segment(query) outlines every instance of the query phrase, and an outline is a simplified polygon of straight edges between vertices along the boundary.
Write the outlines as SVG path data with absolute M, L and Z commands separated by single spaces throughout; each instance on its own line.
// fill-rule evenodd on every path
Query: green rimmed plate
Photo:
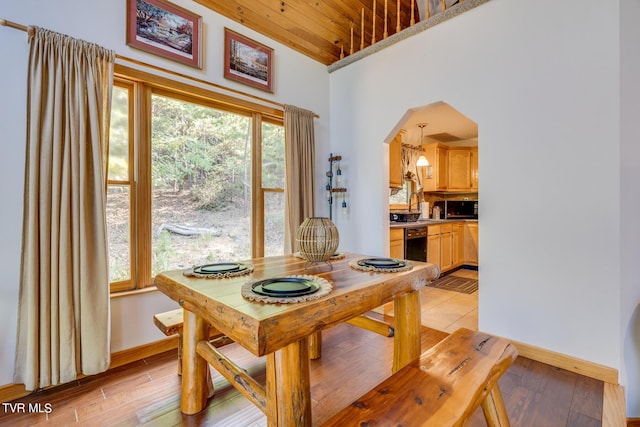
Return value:
M 280 278 L 273 278 L 261 280 L 252 285 L 252 290 L 255 294 L 272 297 L 297 297 L 311 294 L 319 290 L 320 288 L 319 284 L 312 280 L 296 277 L 284 277 Z
M 234 273 L 242 271 L 248 269 L 247 265 L 239 263 L 232 263 L 224 262 L 222 263 L 216 263 L 210 264 L 194 267 L 193 272 L 199 274 L 215 274 Z
M 407 265 L 406 261 L 397 259 L 389 258 L 370 258 L 366 259 L 358 260 L 358 265 L 365 267 L 384 268 L 388 269 L 401 268 Z

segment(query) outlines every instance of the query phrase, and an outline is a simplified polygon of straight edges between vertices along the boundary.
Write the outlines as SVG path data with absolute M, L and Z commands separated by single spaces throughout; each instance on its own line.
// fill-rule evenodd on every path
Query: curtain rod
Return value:
M 253 99 L 276 106 L 284 110 L 284 104 L 270 100 L 227 87 L 201 79 L 184 74 L 165 69 L 161 67 L 123 56 L 119 54 L 115 54 L 117 59 L 152 69 L 178 77 L 190 80 L 222 90 Z M 16 29 L 29 33 L 31 27 L 0 18 L 0 25 Z M 319 115 L 314 113 L 314 118 L 319 118 Z

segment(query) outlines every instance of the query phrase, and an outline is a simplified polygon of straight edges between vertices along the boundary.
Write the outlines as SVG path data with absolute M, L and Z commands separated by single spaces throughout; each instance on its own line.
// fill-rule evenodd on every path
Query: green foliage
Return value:
M 269 123 L 263 123 L 262 130 L 262 179 L 263 187 L 274 188 L 284 188 L 285 174 L 285 143 L 284 130 L 283 126 L 274 125 Z
M 155 242 L 154 248 L 152 272 L 157 272 L 164 271 L 169 269 L 172 256 L 175 254 L 174 245 L 171 239 L 170 233 L 166 230 L 162 230 Z
M 129 118 L 128 103 L 128 92 L 125 88 L 114 86 L 112 94 L 112 101 L 109 142 L 109 165 L 108 178 L 114 180 L 128 180 L 128 159 L 129 137 L 129 129 L 128 122 Z
M 152 181 L 155 189 L 188 190 L 203 209 L 220 209 L 248 202 L 247 188 L 250 184 L 250 118 L 160 96 L 154 96 L 152 116 Z M 241 200 L 233 200 L 238 195 L 245 195 Z

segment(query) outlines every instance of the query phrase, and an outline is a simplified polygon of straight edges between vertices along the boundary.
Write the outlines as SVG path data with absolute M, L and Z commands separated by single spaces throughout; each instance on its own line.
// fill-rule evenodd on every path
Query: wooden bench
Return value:
M 178 349 L 178 374 L 182 375 L 182 342 L 183 320 L 183 308 L 179 308 L 163 313 L 155 314 L 153 318 L 154 324 L 167 336 L 172 336 L 177 334 L 179 336 Z M 209 332 L 209 337 L 213 346 L 216 347 L 220 347 L 231 343 L 234 341 L 210 325 Z
M 509 426 L 509 421 L 497 381 L 517 357 L 517 350 L 508 340 L 463 328 L 459 329 L 432 348 L 423 353 L 420 358 L 401 369 L 326 422 L 323 427 L 402 425 L 407 426 L 463 426 L 477 408 L 481 406 L 488 426 Z

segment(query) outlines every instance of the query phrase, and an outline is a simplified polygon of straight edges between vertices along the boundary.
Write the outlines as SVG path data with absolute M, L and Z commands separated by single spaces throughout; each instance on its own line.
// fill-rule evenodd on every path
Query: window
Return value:
M 283 126 L 269 123 L 262 123 L 262 189 L 264 204 L 264 256 L 270 256 L 282 254 L 284 245 L 284 195 L 285 173 L 285 159 L 284 130 Z
M 251 117 L 223 111 L 185 101 L 157 95 L 152 95 L 152 136 L 151 140 L 152 202 L 151 214 L 152 230 L 152 275 L 167 270 L 190 267 L 208 263 L 251 258 Z
M 130 118 L 132 94 L 132 86 L 118 84 L 113 87 L 109 145 L 107 200 L 106 210 L 108 234 L 110 282 L 113 289 L 128 288 L 134 277 L 132 268 L 134 264 L 132 246 L 132 227 L 133 213 L 132 204 L 133 186 L 132 169 L 133 147 L 131 135 L 132 124 Z
M 281 115 L 250 108 L 240 100 L 237 105 L 219 101 L 212 92 L 175 83 L 181 90 L 171 90 L 155 78 L 133 80 L 119 75 L 114 85 L 111 124 L 107 202 L 107 218 L 109 241 L 111 291 L 115 292 L 150 286 L 154 275 L 164 270 L 188 268 L 195 265 L 223 261 L 230 261 L 283 253 L 284 227 L 284 132 Z
M 409 201 L 410 187 L 410 181 L 404 181 L 402 188 L 390 188 L 389 204 L 405 204 L 408 206 Z

